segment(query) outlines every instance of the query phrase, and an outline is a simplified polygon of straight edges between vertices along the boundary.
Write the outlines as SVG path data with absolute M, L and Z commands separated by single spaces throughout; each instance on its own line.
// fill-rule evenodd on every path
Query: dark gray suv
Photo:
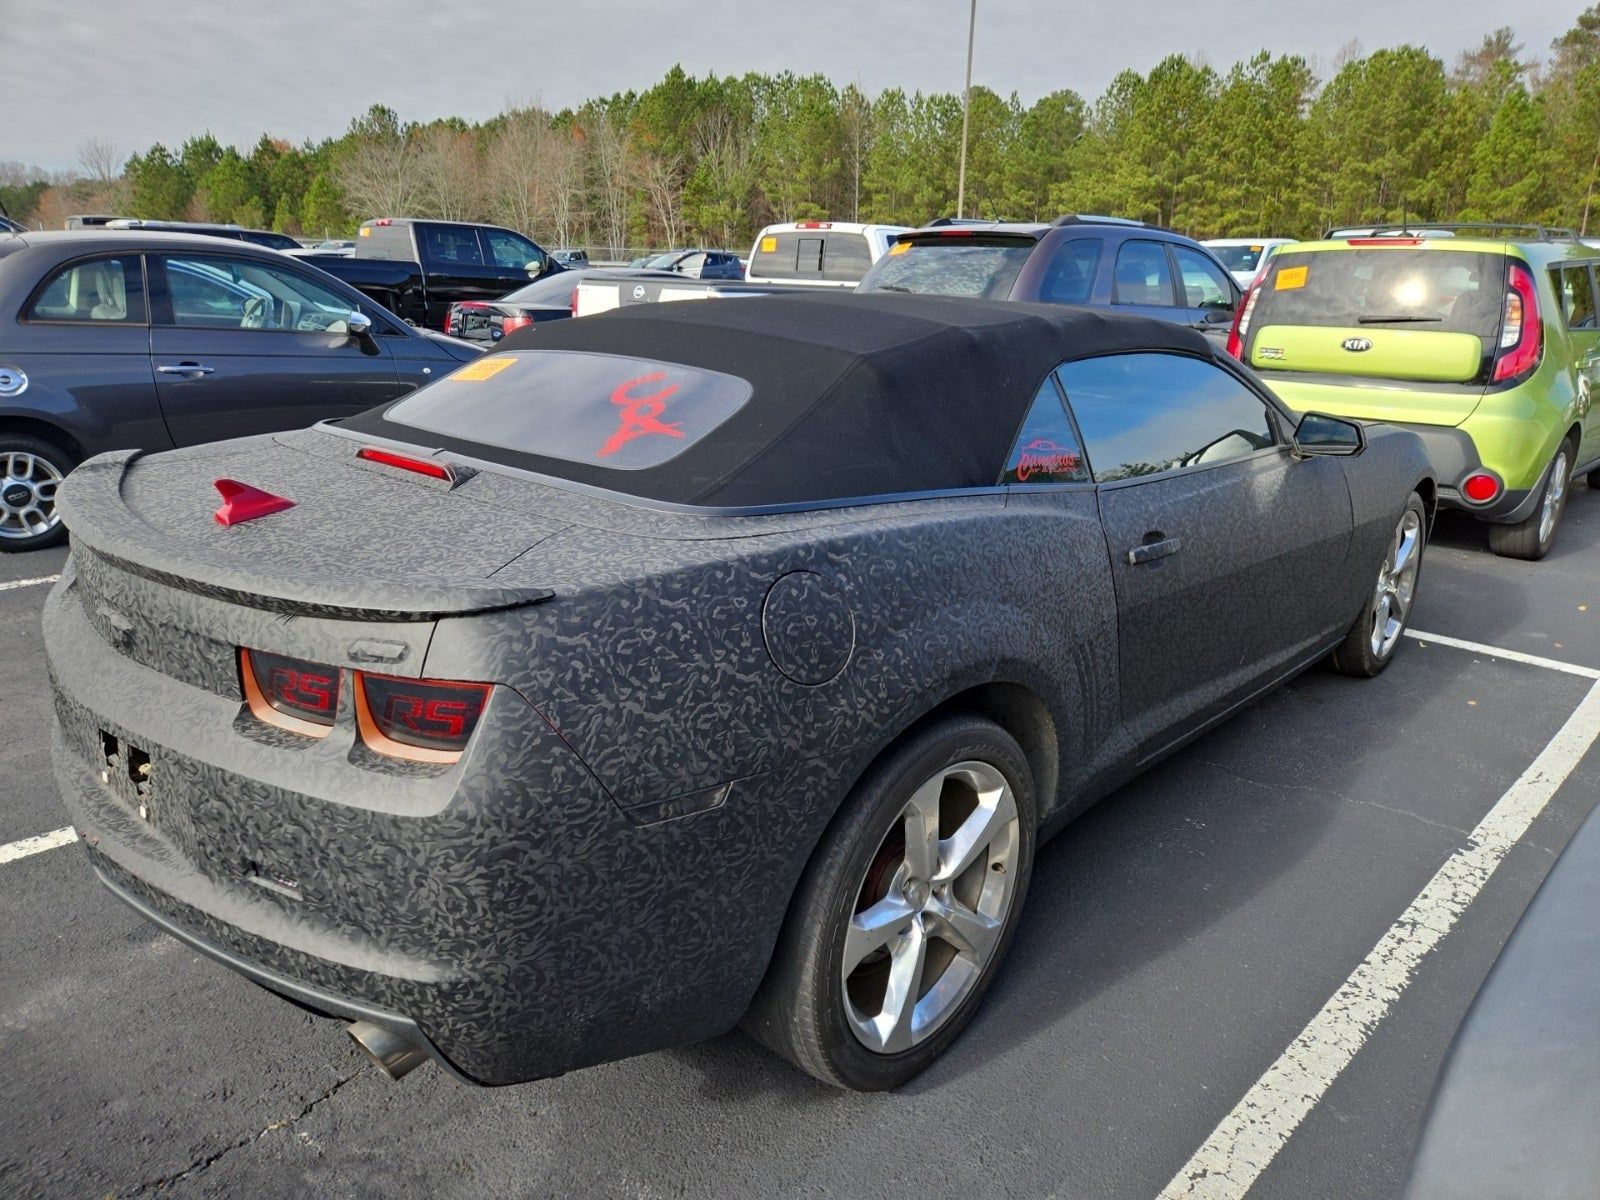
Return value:
M 54 509 L 57 484 L 85 457 L 111 449 L 161 449 L 305 426 L 381 404 L 446 373 L 482 352 L 476 346 L 413 329 L 346 284 L 294 258 L 249 244 L 198 235 L 98 230 L 0 235 L 0 551 L 30 550 L 59 542 L 65 534 Z
M 1096 307 L 1192 326 L 1223 344 L 1242 294 L 1236 282 L 1218 260 L 1198 242 L 1163 228 L 1116 217 L 1068 215 L 1046 224 L 946 220 L 900 235 L 895 245 L 871 267 L 856 290 L 939 294 Z

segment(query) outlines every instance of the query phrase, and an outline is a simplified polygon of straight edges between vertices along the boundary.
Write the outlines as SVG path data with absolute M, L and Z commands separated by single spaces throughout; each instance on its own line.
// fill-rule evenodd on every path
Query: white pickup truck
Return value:
M 574 299 L 576 317 L 588 316 L 629 304 L 716 298 L 739 298 L 800 289 L 854 288 L 873 263 L 883 256 L 906 227 L 822 221 L 804 221 L 767 226 L 758 235 L 750 253 L 747 275 L 744 281 L 719 281 L 639 279 L 610 279 L 579 282 Z

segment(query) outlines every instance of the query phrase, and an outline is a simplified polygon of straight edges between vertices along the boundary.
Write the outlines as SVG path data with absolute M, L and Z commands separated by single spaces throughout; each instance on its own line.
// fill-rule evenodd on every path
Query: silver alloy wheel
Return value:
M 1414 595 L 1422 548 L 1422 517 L 1409 506 L 1398 524 L 1387 554 L 1380 568 L 1374 595 L 1373 616 L 1369 642 L 1372 654 L 1382 660 L 1390 653 L 1401 635 Z
M 60 522 L 55 503 L 57 490 L 65 473 L 55 464 L 31 451 L 0 451 L 0 538 L 18 540 L 35 537 L 49 532 Z
M 1550 541 L 1562 511 L 1568 483 L 1569 465 L 1567 449 L 1564 443 L 1552 467 L 1552 472 L 1545 489 L 1539 527 L 1539 544 L 1541 548 Z
M 1002 772 L 986 762 L 969 760 L 946 767 L 915 790 L 880 845 L 862 883 L 845 941 L 842 962 L 843 1000 L 849 1025 L 857 1040 L 875 1053 L 899 1053 L 925 1041 L 953 1015 L 978 983 L 1001 938 L 1015 892 L 1021 831 L 1014 795 Z

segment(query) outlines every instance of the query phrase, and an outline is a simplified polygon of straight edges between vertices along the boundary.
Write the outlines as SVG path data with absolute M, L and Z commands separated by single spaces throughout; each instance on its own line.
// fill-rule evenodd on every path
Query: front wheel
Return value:
M 1545 477 L 1540 498 L 1531 516 L 1515 525 L 1489 525 L 1488 536 L 1490 548 L 1497 555 L 1535 561 L 1543 558 L 1552 546 L 1557 527 L 1564 509 L 1574 463 L 1575 449 L 1569 439 L 1562 443 Z
M 1411 610 L 1427 536 L 1426 512 L 1421 499 L 1415 492 L 1408 497 L 1377 573 L 1375 584 L 1362 611 L 1331 658 L 1332 666 L 1342 674 L 1365 678 L 1376 676 L 1388 665 L 1398 647 Z
M 900 1085 L 923 1071 L 947 1048 L 973 1016 L 1005 953 L 1019 918 L 1031 873 L 1036 803 L 1027 760 L 1015 741 L 996 724 L 977 716 L 956 716 L 931 724 L 888 752 L 855 789 L 816 851 L 798 890 L 771 966 L 744 1021 L 748 1032 L 807 1072 L 828 1083 L 857 1090 L 882 1090 Z
M 56 494 L 60 484 L 75 463 L 71 455 L 53 444 L 29 435 L 0 432 L 0 552 L 17 552 L 44 548 L 62 542 L 67 534 L 56 510 Z

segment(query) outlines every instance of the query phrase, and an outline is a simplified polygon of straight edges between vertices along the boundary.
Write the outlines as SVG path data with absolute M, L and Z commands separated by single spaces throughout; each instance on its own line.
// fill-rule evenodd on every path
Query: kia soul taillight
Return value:
M 1528 268 L 1515 262 L 1509 266 L 1500 340 L 1492 376 L 1494 383 L 1515 380 L 1531 372 L 1539 363 L 1542 350 L 1542 324 L 1534 279 Z

